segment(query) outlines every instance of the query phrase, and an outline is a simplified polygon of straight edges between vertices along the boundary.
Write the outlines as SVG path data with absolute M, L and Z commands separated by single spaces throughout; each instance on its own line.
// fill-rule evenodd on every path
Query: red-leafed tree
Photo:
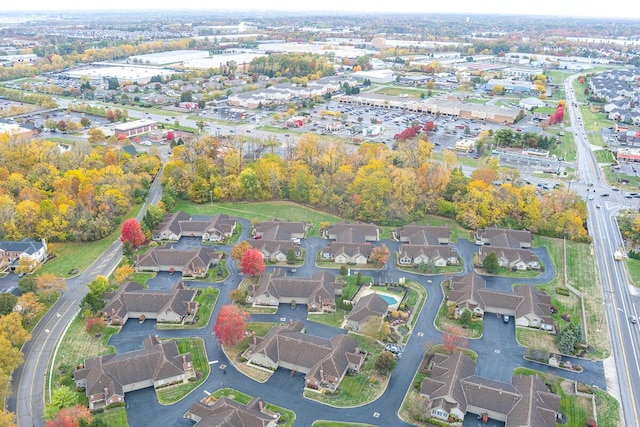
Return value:
M 46 422 L 46 427 L 78 427 L 80 418 L 86 420 L 84 421 L 90 422 L 92 418 L 91 414 L 88 408 L 83 405 L 76 405 L 67 408 L 65 407 L 61 408 L 53 419 Z
M 236 306 L 232 304 L 228 304 L 221 307 L 220 311 L 218 315 L 213 329 L 216 339 L 223 345 L 233 345 L 245 337 L 245 323 L 249 318 L 249 314 L 246 312 L 241 310 Z
M 424 125 L 423 127 L 423 131 L 428 132 L 434 131 L 435 129 L 435 123 L 432 121 L 427 121 Z
M 460 327 L 451 325 L 445 327 L 442 338 L 442 344 L 446 352 L 450 354 L 457 350 L 457 349 L 468 348 L 469 343 L 467 338 L 462 335 L 462 331 Z
M 252 248 L 245 252 L 241 259 L 241 270 L 244 274 L 253 276 L 262 272 L 265 270 L 264 260 L 262 253 L 258 249 Z
M 134 218 L 130 218 L 122 224 L 121 232 L 121 236 L 120 240 L 124 243 L 125 242 L 129 242 L 134 249 L 144 243 L 145 239 L 145 235 L 139 222 Z

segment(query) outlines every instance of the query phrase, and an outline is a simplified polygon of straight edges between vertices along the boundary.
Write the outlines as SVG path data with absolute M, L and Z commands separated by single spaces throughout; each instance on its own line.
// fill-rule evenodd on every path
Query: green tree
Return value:
M 461 324 L 468 327 L 471 323 L 472 317 L 471 311 L 465 309 L 460 316 L 460 320 L 459 318 Z
M 0 316 L 9 315 L 13 310 L 17 301 L 17 297 L 10 293 L 2 293 L 0 296 Z
M 286 257 L 288 265 L 289 264 L 295 264 L 297 258 L 296 255 L 295 250 L 291 247 L 290 247 L 287 252 Z
M 491 251 L 490 253 L 486 255 L 483 261 L 483 268 L 490 274 L 496 274 L 499 270 L 499 264 L 497 256 L 495 252 Z
M 392 353 L 387 351 L 384 351 L 379 354 L 374 363 L 374 367 L 376 371 L 382 375 L 388 375 L 397 365 L 397 361 L 395 357 Z

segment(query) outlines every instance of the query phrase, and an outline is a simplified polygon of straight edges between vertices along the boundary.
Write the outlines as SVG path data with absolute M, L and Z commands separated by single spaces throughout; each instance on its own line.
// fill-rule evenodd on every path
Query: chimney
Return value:
M 292 326 L 293 326 L 293 321 L 290 317 L 289 325 Z
M 320 377 L 321 381 L 324 381 L 324 373 L 322 369 L 321 369 L 319 373 L 320 373 Z
M 255 335 L 254 335 L 252 339 L 254 347 L 256 344 L 257 346 L 257 339 Z
M 187 355 L 182 355 L 182 363 L 185 364 L 187 363 L 186 356 Z
M 104 397 L 106 401 L 108 394 L 108 388 L 105 387 L 104 390 Z
M 264 412 L 264 405 L 262 400 L 260 400 L 258 401 L 259 407 L 260 412 Z

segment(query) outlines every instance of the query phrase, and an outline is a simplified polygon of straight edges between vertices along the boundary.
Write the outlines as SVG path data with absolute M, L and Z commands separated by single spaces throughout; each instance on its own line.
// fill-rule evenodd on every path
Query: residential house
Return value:
M 224 396 L 221 396 L 211 404 L 207 403 L 211 400 L 209 396 L 200 402 L 195 402 L 191 407 L 188 413 L 188 418 L 196 422 L 195 427 L 276 427 L 278 423 L 279 414 L 267 410 L 265 402 L 258 397 L 254 398 L 245 405 L 230 399 Z
M 553 319 L 551 316 L 551 297 L 541 292 L 533 285 L 515 286 L 515 293 L 522 296 L 522 301 L 517 307 L 515 315 L 515 321 L 517 326 L 521 326 L 535 328 L 539 328 L 548 331 L 553 331 L 555 328 Z
M 328 339 L 303 333 L 304 325 L 299 320 L 286 326 L 274 326 L 264 338 L 254 337 L 253 343 L 243 355 L 250 363 L 271 369 L 283 368 L 305 374 L 305 387 L 310 389 L 334 392 L 344 377 L 349 372 L 359 372 L 365 361 L 366 353 L 360 350 L 357 342 L 351 336 L 340 334 Z
M 173 323 L 182 323 L 186 319 L 195 317 L 199 304 L 194 300 L 197 290 L 185 289 L 184 282 L 179 282 L 170 291 L 150 290 L 145 289 L 139 284 L 131 281 L 120 287 L 116 292 L 105 294 L 106 304 L 103 310 L 103 317 L 110 325 L 124 325 L 129 318 L 142 319 L 154 319 L 158 322 Z
M 493 227 L 482 229 L 478 229 L 476 233 L 476 240 L 486 245 L 516 249 L 527 249 L 532 247 L 532 233 L 527 230 L 520 230 L 506 229 Z
M 218 214 L 204 220 L 194 219 L 188 214 L 182 211 L 171 214 L 166 214 L 162 221 L 152 233 L 153 240 L 158 241 L 177 241 L 184 237 L 201 237 L 203 242 L 220 242 L 232 236 L 236 226 L 236 220 L 225 214 Z
M 484 315 L 485 307 L 481 297 L 480 298 L 479 291 L 486 288 L 486 281 L 480 276 L 474 272 L 461 276 L 453 276 L 450 285 L 450 290 L 448 296 L 448 301 L 454 302 L 459 313 L 465 310 L 469 310 L 481 317 Z
M 277 262 L 283 262 L 287 261 L 287 254 L 290 249 L 293 249 L 298 258 L 302 256 L 302 252 L 301 247 L 290 240 L 276 240 L 254 239 L 247 239 L 246 241 L 254 248 L 259 250 L 265 260 L 276 263 Z
M 293 238 L 300 239 L 304 238 L 307 230 L 307 225 L 303 222 L 295 222 L 274 220 L 256 224 L 254 227 L 253 235 L 255 239 L 259 239 L 279 241 L 291 241 Z
M 459 351 L 449 355 L 435 354 L 432 359 L 431 375 L 426 377 L 421 383 L 420 394 L 427 399 L 426 409 L 430 417 L 444 421 L 464 419 L 467 412 L 481 416 L 486 414 L 490 418 L 504 422 L 506 427 L 555 427 L 560 407 L 560 397 L 550 392 L 543 380 L 536 375 L 523 376 L 519 375 L 513 376 L 510 384 L 484 377 L 475 374 L 476 363 Z
M 29 238 L 25 238 L 19 241 L 0 241 L 0 272 L 3 268 L 14 270 L 19 264 L 21 259 L 27 259 L 34 268 L 46 261 L 48 254 L 48 247 L 44 238 L 38 241 Z
M 536 270 L 540 269 L 540 264 L 538 256 L 529 250 L 519 249 L 514 249 L 502 247 L 489 247 L 481 246 L 479 250 L 478 263 L 481 265 L 488 254 L 492 252 L 496 254 L 498 260 L 498 264 L 502 267 L 514 270 Z
M 443 267 L 449 265 L 456 265 L 460 263 L 457 251 L 453 248 L 446 246 L 430 246 L 407 244 L 401 244 L 399 247 L 397 260 L 399 265 L 404 266 L 417 266 L 422 264 L 431 265 L 438 267 Z
M 83 365 L 72 373 L 76 386 L 84 388 L 89 404 L 89 409 L 93 410 L 124 402 L 125 393 L 151 387 L 155 388 L 184 383 L 195 375 L 190 353 L 180 354 L 176 342 L 172 340 L 160 341 L 157 336 L 148 336 L 143 342 L 143 349 L 121 354 L 112 354 L 86 359 Z
M 327 239 L 342 243 L 357 243 L 374 242 L 380 240 L 380 230 L 375 224 L 347 223 L 337 223 L 324 230 L 323 236 Z
M 403 243 L 409 243 L 413 245 L 427 245 L 431 246 L 442 245 L 446 245 L 450 243 L 450 231 L 447 227 L 423 226 L 411 224 L 406 226 L 397 228 L 394 233 L 396 239 Z
M 351 243 L 331 242 L 329 245 L 321 250 L 321 260 L 332 261 L 339 264 L 350 264 L 354 265 L 358 264 L 363 265 L 367 263 L 374 247 L 371 243 Z
M 344 285 L 336 281 L 335 276 L 327 272 L 317 272 L 311 278 L 287 277 L 283 269 L 276 269 L 271 273 L 261 273 L 257 285 L 252 286 L 249 291 L 248 300 L 255 306 L 277 306 L 281 304 L 305 304 L 310 312 L 327 311 L 331 312 L 335 311 L 335 297 L 340 295 Z
M 206 276 L 210 267 L 217 265 L 222 258 L 223 254 L 207 247 L 201 247 L 190 249 L 174 249 L 171 243 L 165 243 L 164 245 L 150 248 L 144 255 L 136 255 L 134 262 L 134 266 L 137 271 L 145 271 L 158 272 L 162 271 L 171 273 L 178 272 L 182 273 L 182 277 L 188 277 L 201 278 Z
M 387 314 L 390 305 L 379 295 L 375 293 L 371 293 L 359 298 L 354 305 L 346 318 L 346 326 L 357 331 L 370 321 L 370 319 L 378 319 L 381 324 Z

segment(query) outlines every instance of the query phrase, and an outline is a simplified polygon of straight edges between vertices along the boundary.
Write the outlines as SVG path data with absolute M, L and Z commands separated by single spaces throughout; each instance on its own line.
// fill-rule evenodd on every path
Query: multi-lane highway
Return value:
M 630 323 L 631 314 L 637 317 L 638 301 L 633 292 L 623 263 L 614 259 L 614 252 L 624 247 L 623 242 L 615 217 L 617 211 L 624 203 L 619 195 L 610 201 L 587 198 L 588 208 L 588 227 L 593 240 L 599 277 L 603 291 L 603 302 L 607 316 L 613 356 L 616 368 L 615 375 L 612 371 L 606 380 L 611 393 L 617 396 L 621 404 L 623 426 L 640 426 L 638 404 L 640 404 L 640 368 L 638 356 L 640 352 L 640 329 L 637 324 Z M 570 108 L 571 121 L 577 153 L 579 181 L 593 190 L 594 195 L 606 193 L 610 190 L 604 183 L 594 155 L 589 143 L 579 108 Z M 575 76 L 564 81 L 567 105 L 578 105 L 573 88 Z

